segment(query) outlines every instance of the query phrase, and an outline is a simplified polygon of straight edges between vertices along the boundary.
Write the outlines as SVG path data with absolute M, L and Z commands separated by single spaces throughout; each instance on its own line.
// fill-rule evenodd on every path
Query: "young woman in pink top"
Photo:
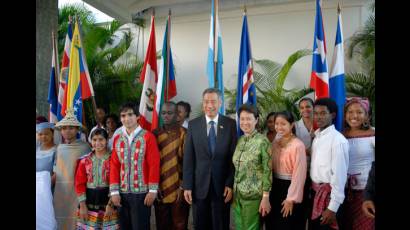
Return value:
M 266 225 L 266 229 L 291 230 L 304 230 L 306 224 L 303 219 L 303 209 L 300 204 L 303 199 L 303 193 L 306 176 L 307 166 L 305 146 L 301 140 L 296 137 L 295 132 L 294 117 L 290 112 L 284 111 L 275 114 L 275 129 L 277 133 L 276 137 L 272 145 L 272 167 L 273 173 L 272 188 L 270 193 L 271 211 L 269 219 Z

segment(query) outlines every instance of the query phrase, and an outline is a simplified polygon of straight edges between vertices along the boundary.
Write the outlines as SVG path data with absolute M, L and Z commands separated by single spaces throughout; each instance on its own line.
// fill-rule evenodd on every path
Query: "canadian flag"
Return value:
M 156 54 L 156 45 L 154 19 L 154 15 L 151 18 L 151 24 L 150 37 L 149 41 L 146 55 L 142 71 L 141 72 L 140 82 L 143 83 L 143 88 L 141 96 L 139 111 L 140 115 L 139 123 L 142 128 L 151 131 L 158 128 L 158 124 L 159 112 L 154 110 L 154 104 L 156 97 L 156 91 L 158 79 L 157 63 Z

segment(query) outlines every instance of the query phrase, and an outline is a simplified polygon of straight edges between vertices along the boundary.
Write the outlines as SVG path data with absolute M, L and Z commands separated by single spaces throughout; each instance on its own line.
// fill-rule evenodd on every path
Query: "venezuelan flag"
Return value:
M 75 27 L 72 39 L 70 54 L 69 73 L 68 77 L 67 92 L 66 108 L 73 108 L 77 118 L 81 123 L 83 116 L 83 100 L 88 98 L 93 95 L 93 91 L 83 50 L 82 45 L 79 29 L 78 20 L 75 24 Z

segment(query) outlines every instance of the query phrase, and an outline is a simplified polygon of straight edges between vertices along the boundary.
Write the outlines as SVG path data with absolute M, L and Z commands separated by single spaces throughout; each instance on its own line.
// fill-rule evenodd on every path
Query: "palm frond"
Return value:
M 279 75 L 277 79 L 277 83 L 275 87 L 279 92 L 281 92 L 283 88 L 284 83 L 289 72 L 294 63 L 301 58 L 312 54 L 312 51 L 309 49 L 301 49 L 303 50 L 299 50 L 292 54 L 287 60 L 281 69 L 279 73 Z

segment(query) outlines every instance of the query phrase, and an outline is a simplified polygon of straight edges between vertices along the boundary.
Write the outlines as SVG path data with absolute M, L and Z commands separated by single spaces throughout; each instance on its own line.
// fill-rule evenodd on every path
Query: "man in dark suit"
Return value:
M 230 207 L 230 201 L 232 198 L 232 191 L 234 172 L 234 168 L 232 162 L 232 158 L 236 145 L 237 140 L 236 133 L 236 124 L 234 120 L 217 113 L 222 103 L 221 98 L 221 93 L 218 89 L 208 88 L 203 93 L 203 99 L 202 104 L 205 115 L 197 118 L 189 122 L 187 135 L 185 142 L 183 168 L 183 181 L 184 197 L 189 204 L 193 204 L 193 217 L 196 230 L 210 230 L 229 229 Z

